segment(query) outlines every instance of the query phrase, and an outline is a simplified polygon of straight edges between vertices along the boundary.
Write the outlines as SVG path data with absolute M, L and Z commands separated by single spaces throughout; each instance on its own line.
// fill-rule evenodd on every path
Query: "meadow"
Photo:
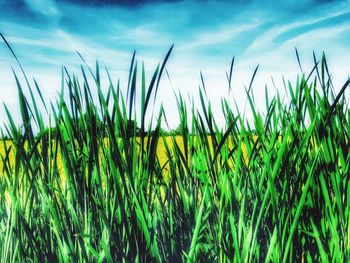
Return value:
M 179 123 L 175 132 L 163 129 L 167 114 L 162 107 L 151 110 L 152 103 L 157 97 L 160 80 L 171 52 L 171 48 L 150 79 L 146 80 L 145 68 L 140 69 L 134 55 L 131 62 L 128 86 L 123 88 L 111 81 L 108 71 L 102 74 L 98 62 L 93 69 L 84 62 L 79 77 L 63 70 L 62 89 L 55 101 L 46 104 L 38 85 L 30 83 L 22 70 L 27 83 L 21 84 L 16 75 L 19 104 L 21 112 L 21 127 L 14 121 L 10 110 L 5 106 L 6 115 L 5 126 L 0 144 L 0 257 L 2 262 L 237 262 L 350 262 L 350 155 L 349 151 L 350 119 L 347 91 L 349 80 L 341 87 L 334 89 L 325 56 L 315 60 L 315 65 L 311 72 L 302 74 L 293 82 L 286 82 L 284 88 L 290 100 L 282 102 L 280 93 L 269 95 L 266 87 L 266 111 L 263 115 L 255 105 L 254 92 L 250 85 L 246 88 L 247 105 L 254 119 L 249 121 L 227 98 L 221 98 L 222 112 L 225 117 L 225 127 L 219 127 L 206 92 L 204 82 L 198 93 L 200 105 L 189 102 L 180 94 L 176 95 Z M 108 77 L 110 81 L 107 90 L 101 87 L 101 74 Z M 233 61 L 226 78 L 231 87 Z M 97 91 L 97 97 L 92 96 L 92 90 Z M 148 113 L 155 118 L 146 118 Z

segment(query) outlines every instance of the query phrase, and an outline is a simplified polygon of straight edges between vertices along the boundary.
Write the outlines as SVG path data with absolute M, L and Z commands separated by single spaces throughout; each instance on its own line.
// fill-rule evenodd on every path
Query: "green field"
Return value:
M 65 73 L 62 89 L 56 100 L 47 105 L 42 98 L 40 88 L 33 85 L 25 86 L 17 82 L 18 96 L 22 119 L 20 128 L 13 120 L 10 109 L 4 107 L 7 114 L 1 137 L 9 139 L 0 141 L 0 257 L 2 262 L 261 262 L 350 262 L 350 144 L 350 115 L 348 93 L 349 80 L 341 87 L 333 88 L 325 56 L 315 63 L 314 69 L 285 84 L 288 102 L 282 102 L 280 93 L 266 95 L 266 111 L 263 115 L 254 104 L 254 90 L 247 86 L 247 107 L 252 113 L 253 119 L 249 120 L 226 98 L 222 98 L 222 112 L 213 112 L 204 85 L 199 91 L 200 105 L 189 102 L 180 94 L 176 96 L 179 124 L 175 132 L 165 128 L 167 112 L 156 108 L 152 126 L 145 114 L 152 111 L 150 104 L 157 98 L 160 79 L 171 51 L 156 69 L 150 79 L 146 80 L 144 67 L 140 68 L 133 56 L 127 88 L 110 83 L 108 89 L 101 89 L 101 78 L 110 75 L 101 72 L 97 63 L 94 70 L 85 65 L 80 77 Z M 214 119 L 219 114 L 225 114 L 225 127 L 220 127 Z M 232 65 L 228 75 L 228 87 L 231 84 Z M 97 90 L 97 98 L 90 95 Z M 43 120 L 50 118 L 50 125 Z

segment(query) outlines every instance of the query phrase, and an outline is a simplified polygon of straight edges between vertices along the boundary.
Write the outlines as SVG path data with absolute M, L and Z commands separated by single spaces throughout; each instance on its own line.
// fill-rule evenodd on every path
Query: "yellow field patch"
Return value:
M 160 167 L 164 168 L 166 174 L 169 170 L 168 157 L 166 152 L 166 143 L 170 151 L 171 157 L 174 153 L 174 146 L 173 141 L 175 138 L 175 141 L 184 156 L 184 144 L 182 136 L 166 136 L 165 140 L 160 136 L 157 147 L 157 156 L 159 163 Z M 12 172 L 15 164 L 16 152 L 15 146 L 11 140 L 2 140 L 0 143 L 0 174 L 4 174 L 4 161 L 8 167 L 10 165 Z M 57 161 L 57 168 L 60 174 L 64 175 L 64 167 L 62 159 L 62 154 L 60 150 L 58 150 Z M 243 141 L 242 143 L 242 152 L 246 165 L 248 162 L 247 149 Z M 195 148 L 197 152 L 202 146 L 196 136 L 193 140 L 194 149 Z M 225 146 L 231 151 L 233 147 L 232 140 L 229 139 Z M 214 154 L 212 145 L 212 141 L 210 136 L 208 136 L 208 141 L 210 149 L 212 155 Z M 54 166 L 54 161 L 52 156 L 47 156 L 49 162 L 49 166 Z M 104 141 L 104 147 L 108 148 L 109 144 L 108 140 L 106 138 Z M 192 156 L 191 151 L 194 150 L 189 148 L 190 155 L 188 160 L 192 161 Z M 135 143 L 140 144 L 140 138 L 137 138 Z M 147 136 L 144 140 L 144 144 L 147 145 Z M 7 149 L 8 155 L 6 152 Z

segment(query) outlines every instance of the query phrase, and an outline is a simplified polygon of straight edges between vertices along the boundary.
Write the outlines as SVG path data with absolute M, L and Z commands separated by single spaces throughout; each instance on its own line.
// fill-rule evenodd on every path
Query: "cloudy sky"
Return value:
M 225 73 L 229 68 L 232 56 L 236 58 L 233 74 L 232 96 L 241 106 L 245 104 L 244 85 L 248 86 L 255 68 L 259 63 L 259 69 L 253 88 L 259 105 L 259 97 L 263 98 L 265 83 L 271 95 L 275 93 L 275 89 L 283 89 L 282 76 L 294 82 L 300 72 L 294 50 L 298 48 L 305 72 L 312 68 L 312 51 L 320 58 L 322 51 L 326 53 L 335 84 L 339 86 L 346 80 L 350 72 L 350 1 L 307 0 L 301 1 L 256 0 L 224 1 L 182 1 L 170 0 L 166 1 L 88 0 L 0 0 L 0 31 L 7 39 L 22 63 L 27 74 L 38 81 L 47 99 L 55 98 L 61 82 L 61 68 L 64 64 L 70 71 L 79 74 L 80 58 L 75 51 L 79 51 L 92 66 L 96 60 L 108 67 L 115 82 L 119 79 L 126 88 L 127 74 L 133 51 L 137 51 L 138 62 L 144 61 L 149 80 L 157 64 L 161 62 L 171 45 L 175 44 L 172 55 L 167 66 L 171 81 L 166 77 L 162 79 L 159 100 L 163 101 L 168 109 L 170 122 L 176 123 L 176 115 L 171 115 L 175 106 L 172 89 L 179 90 L 184 94 L 197 95 L 200 82 L 200 72 L 202 72 L 206 83 L 206 87 L 215 109 L 220 109 L 220 97 L 227 96 L 227 83 Z M 19 116 L 16 85 L 10 67 L 19 72 L 18 66 L 4 43 L 0 41 L 0 101 L 5 102 L 15 115 Z M 5 120 L 3 106 L 0 107 L 0 119 Z M 274 88 L 271 78 L 276 82 Z

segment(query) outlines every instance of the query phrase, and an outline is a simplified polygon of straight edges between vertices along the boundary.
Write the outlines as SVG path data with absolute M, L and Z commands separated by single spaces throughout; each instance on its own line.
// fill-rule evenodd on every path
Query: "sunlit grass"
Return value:
M 285 88 L 288 92 L 289 103 L 282 103 L 279 92 L 271 98 L 266 94 L 266 114 L 261 114 L 256 107 L 251 86 L 246 90 L 253 121 L 249 121 L 228 102 L 230 98 L 222 98 L 222 112 L 225 117 L 225 127 L 219 127 L 214 119 L 218 112 L 213 112 L 204 87 L 199 90 L 200 106 L 187 102 L 180 93 L 176 97 L 179 121 L 176 133 L 163 127 L 168 114 L 162 107 L 153 110 L 153 126 L 146 117 L 151 100 L 156 100 L 160 79 L 172 49 L 147 82 L 144 67 L 139 68 L 134 56 L 131 64 L 126 96 L 122 92 L 122 88 L 111 81 L 105 93 L 101 87 L 101 72 L 98 64 L 92 69 L 85 64 L 79 78 L 64 71 L 64 84 L 58 98 L 47 106 L 42 98 L 40 88 L 29 84 L 29 97 L 24 96 L 22 83 L 17 82 L 23 129 L 19 129 L 8 108 L 3 136 L 10 138 L 0 144 L 0 259 L 5 262 L 22 262 L 29 258 L 35 261 L 82 262 L 184 262 L 299 262 L 348 262 L 350 254 L 350 155 L 349 150 L 350 120 L 349 101 L 345 95 L 349 80 L 336 93 L 331 81 L 325 57 L 318 61 L 310 75 L 302 74 L 293 84 L 288 83 Z M 232 65 L 227 77 L 230 86 L 232 71 Z M 98 93 L 97 99 L 90 94 L 94 88 Z M 51 120 L 50 125 L 44 122 L 43 114 Z M 103 76 L 109 77 L 108 70 Z

